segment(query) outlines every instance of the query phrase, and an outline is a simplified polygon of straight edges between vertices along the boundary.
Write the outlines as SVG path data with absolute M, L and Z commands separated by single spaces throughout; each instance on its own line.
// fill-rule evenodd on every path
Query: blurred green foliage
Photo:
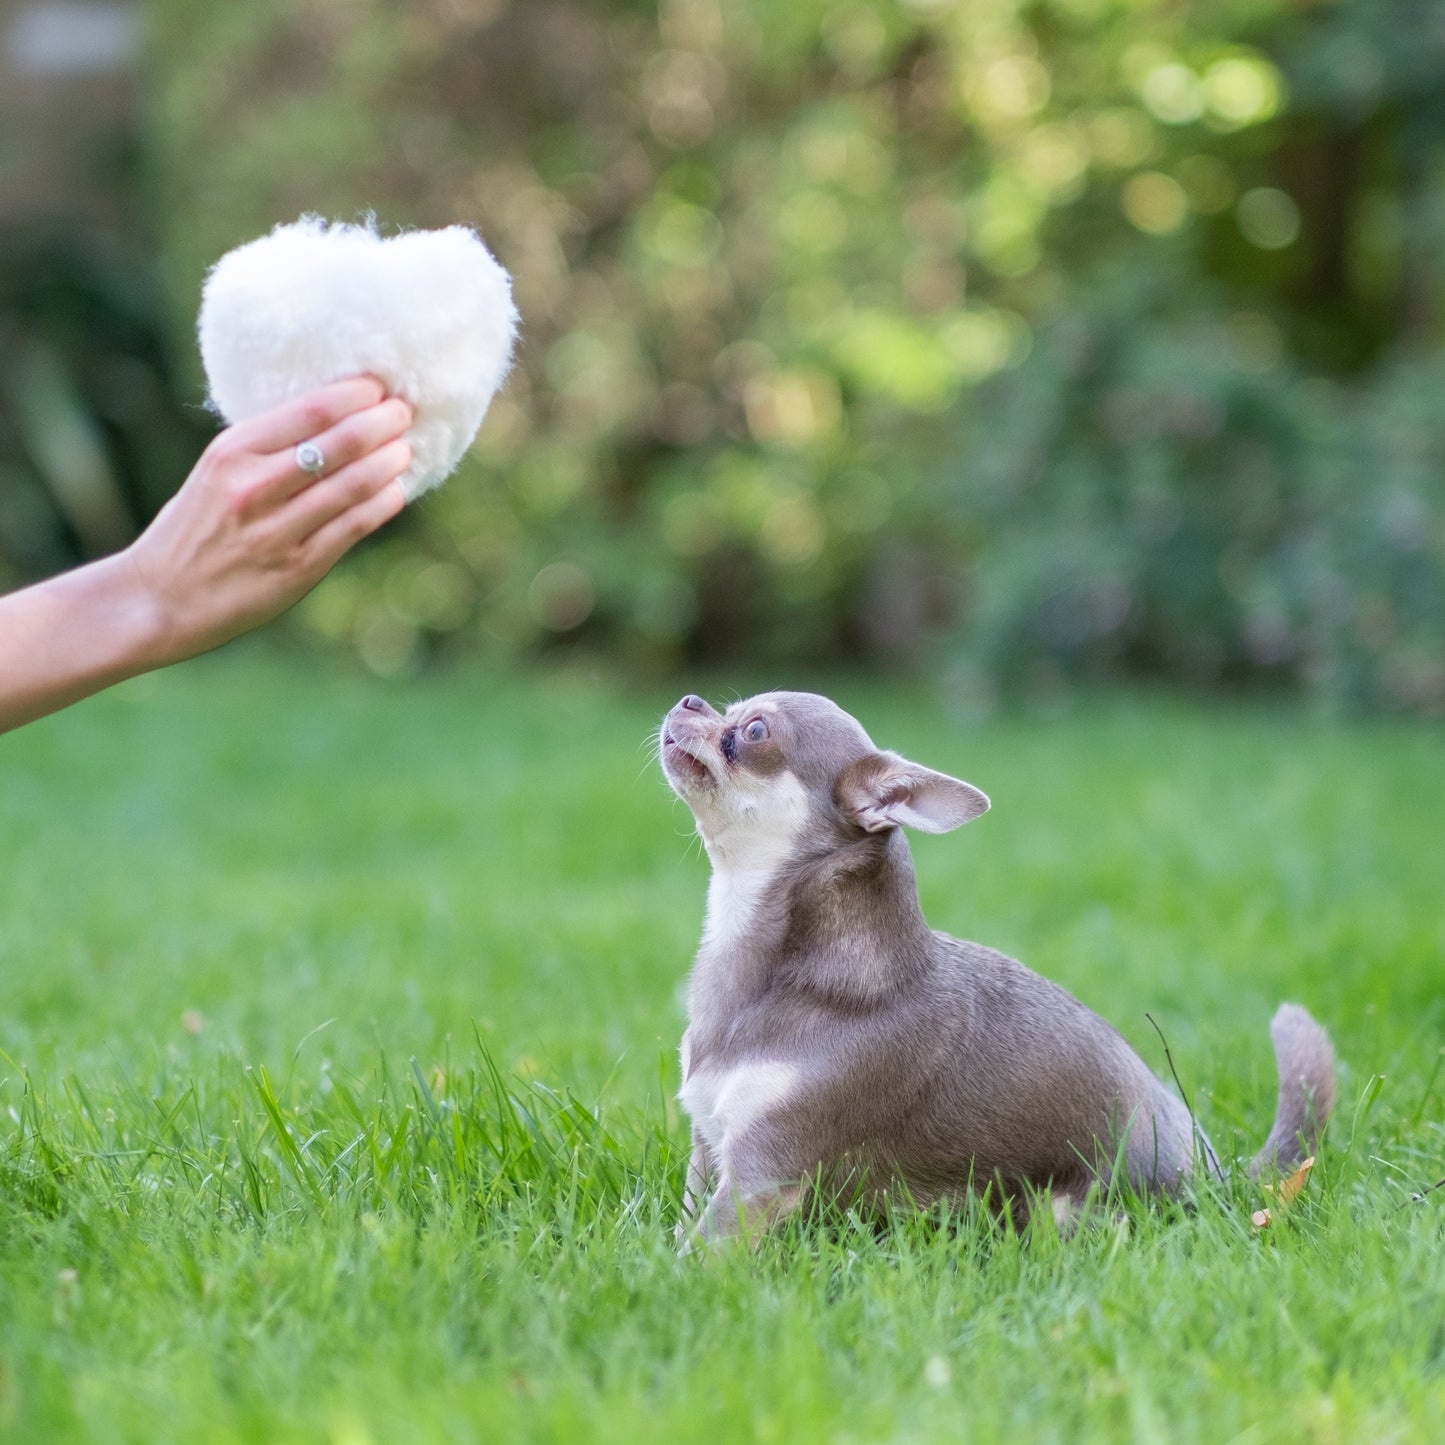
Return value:
M 0 590 L 62 569 L 82 558 L 122 547 L 165 500 L 192 461 L 209 430 L 203 413 L 185 406 L 169 359 L 163 306 L 150 266 L 131 248 L 57 227 L 0 233 Z
M 1429 0 L 1222 0 L 1187 7 L 1170 0 L 609 0 L 254 0 L 245 7 L 151 0 L 152 72 L 143 148 L 177 355 L 187 356 L 203 270 L 227 248 L 307 209 L 345 218 L 373 209 L 385 225 L 475 224 L 514 275 L 525 328 L 519 365 L 462 474 L 316 593 L 299 622 L 390 672 L 453 648 L 518 655 L 561 646 L 660 667 L 739 655 L 781 663 L 857 654 L 899 665 L 942 665 L 963 697 L 1135 671 L 1216 684 L 1273 678 L 1348 704 L 1445 711 L 1445 441 L 1436 358 L 1445 217 L 1445 9 Z

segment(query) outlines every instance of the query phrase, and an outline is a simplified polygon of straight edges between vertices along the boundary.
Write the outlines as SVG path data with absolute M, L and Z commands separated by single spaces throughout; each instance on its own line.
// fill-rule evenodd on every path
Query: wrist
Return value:
M 131 554 L 130 548 L 86 566 L 80 574 L 93 590 L 92 602 L 97 634 L 96 663 L 110 675 L 98 680 L 102 686 L 176 661 L 185 655 L 164 604 Z

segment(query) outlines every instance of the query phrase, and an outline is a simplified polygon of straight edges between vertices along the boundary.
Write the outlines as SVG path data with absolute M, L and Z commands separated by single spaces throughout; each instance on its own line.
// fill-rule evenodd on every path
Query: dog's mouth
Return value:
M 662 739 L 662 759 L 665 767 L 672 775 L 680 780 L 699 785 L 710 784 L 715 781 L 713 771 L 702 758 L 703 744 L 692 740 L 676 738 L 670 731 L 664 731 Z

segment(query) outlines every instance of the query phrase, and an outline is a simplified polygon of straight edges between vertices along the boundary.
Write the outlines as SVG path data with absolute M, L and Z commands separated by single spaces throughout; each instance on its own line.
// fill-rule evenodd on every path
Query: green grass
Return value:
M 1136 1206 L 1064 1244 L 1044 1232 L 1019 1240 L 980 1218 L 812 1221 L 746 1252 L 677 1261 L 672 1247 L 685 1130 L 672 1102 L 682 983 L 701 917 L 706 865 L 649 762 L 648 735 L 676 688 L 635 697 L 573 675 L 520 684 L 467 676 L 390 689 L 289 670 L 241 653 L 133 684 L 0 743 L 0 1438 L 31 1441 L 834 1440 L 1418 1441 L 1438 1435 L 1445 1397 L 1445 1188 L 1412 1204 L 1409 1193 L 1445 1175 L 1445 921 L 1441 883 L 1445 776 L 1438 728 L 1331 724 L 1288 711 L 1125 698 L 981 722 L 948 716 L 921 696 L 856 681 L 833 688 L 882 742 L 983 785 L 995 811 L 963 832 L 915 844 L 925 905 L 934 925 L 1014 952 L 1107 1015 L 1162 1072 L 1156 1017 L 1194 1104 L 1222 1150 L 1244 1154 L 1264 1137 L 1274 1096 L 1266 1022 L 1279 998 L 1303 1000 L 1332 1030 L 1342 1059 L 1341 1107 L 1303 1196 L 1261 1233 L 1249 1220 L 1265 1197 L 1241 1181 L 1188 1212 Z

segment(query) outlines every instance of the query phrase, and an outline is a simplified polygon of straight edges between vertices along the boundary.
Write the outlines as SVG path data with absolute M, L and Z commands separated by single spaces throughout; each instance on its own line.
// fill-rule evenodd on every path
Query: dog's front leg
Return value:
M 754 1245 L 764 1232 L 783 1220 L 797 1208 L 807 1187 L 802 1182 L 786 1185 L 766 1185 L 751 1189 L 741 1189 L 724 1173 L 699 1222 L 695 1237 L 713 1245 L 739 1237 Z
M 675 1241 L 683 1247 L 689 1233 L 697 1224 L 703 1209 L 703 1203 L 708 1187 L 716 1173 L 715 1165 L 711 1154 L 698 1129 L 694 1128 L 691 1133 L 692 1147 L 687 1170 L 682 1204 L 683 1212 L 675 1230 Z

